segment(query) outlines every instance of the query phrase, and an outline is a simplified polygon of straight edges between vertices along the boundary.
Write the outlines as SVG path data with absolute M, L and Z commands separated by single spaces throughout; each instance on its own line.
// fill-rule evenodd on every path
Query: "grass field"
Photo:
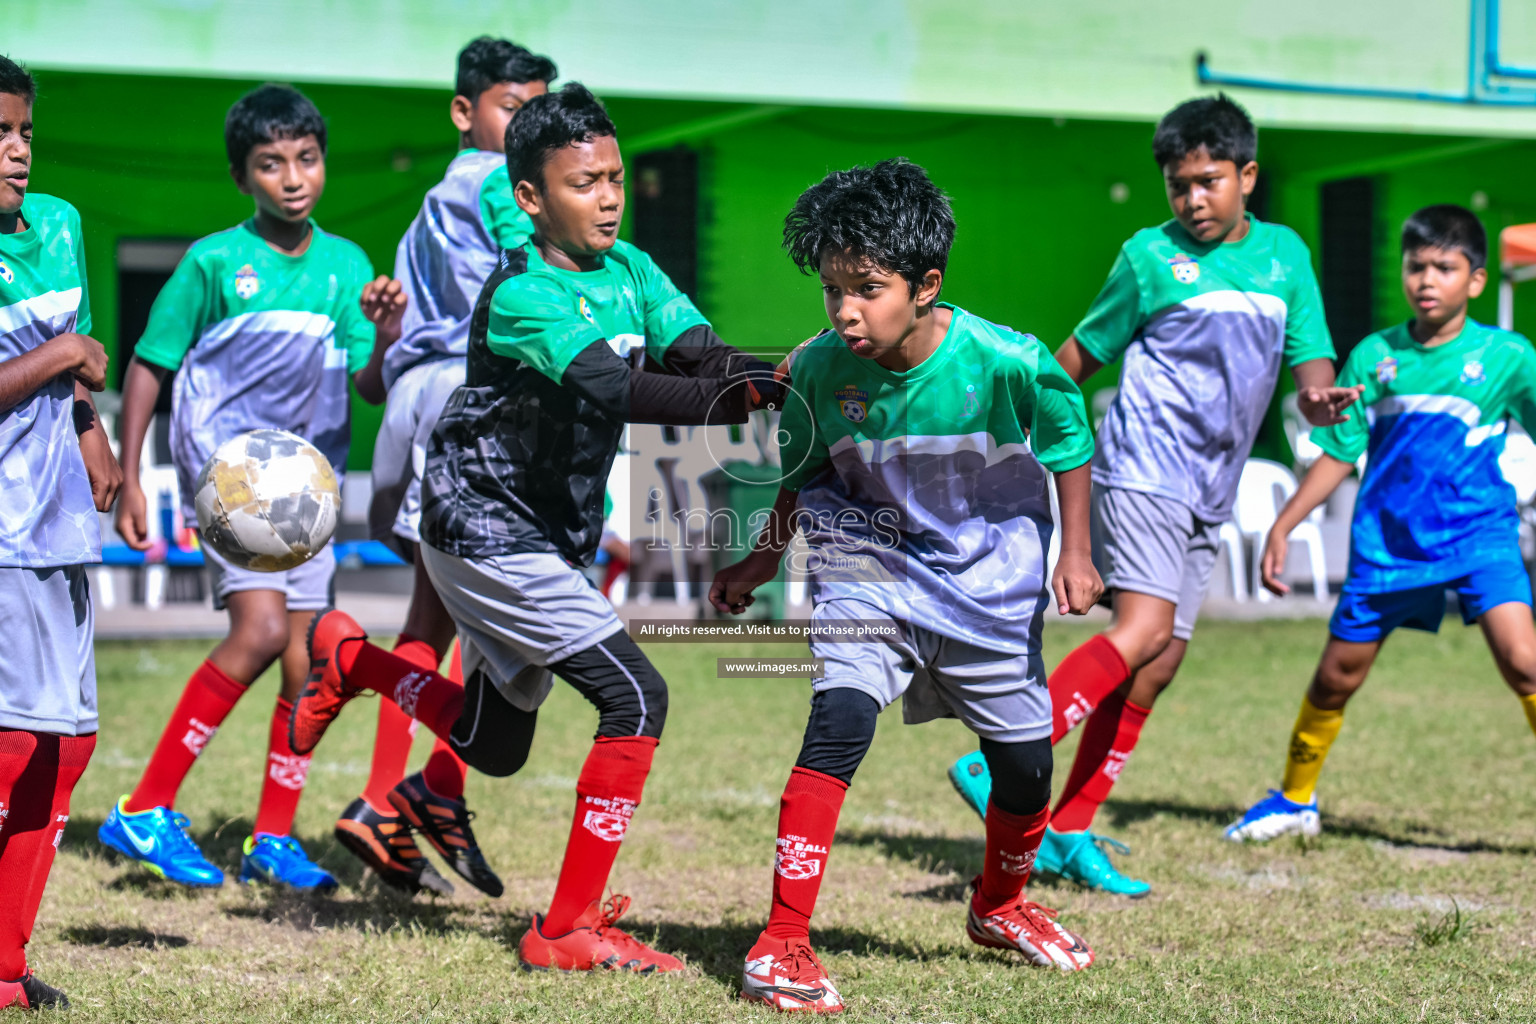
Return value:
M 1134 846 L 1123 867 L 1154 882 L 1153 895 L 1137 903 L 1046 884 L 1033 889 L 1098 951 L 1098 965 L 1075 977 L 1035 970 L 964 939 L 963 889 L 981 862 L 980 825 L 952 794 L 942 770 L 973 743 L 958 722 L 904 728 L 892 711 L 847 798 L 812 937 L 848 1001 L 851 1021 L 1532 1021 L 1536 1012 L 1536 744 L 1474 629 L 1395 637 L 1350 714 L 1322 781 L 1325 833 L 1319 841 L 1243 849 L 1222 842 L 1218 829 L 1276 779 L 1289 726 L 1325 632 L 1319 621 L 1203 624 L 1179 682 L 1163 701 L 1097 825 Z M 635 899 L 630 929 L 689 962 L 681 977 L 525 975 L 515 969 L 515 942 L 550 895 L 595 712 L 557 683 L 526 770 L 510 781 L 470 777 L 479 837 L 509 885 L 505 897 L 404 901 L 380 890 L 329 837 L 332 819 L 364 783 L 374 720 L 371 702 L 350 709 L 319 750 L 297 825 L 298 836 L 344 883 L 335 899 L 310 899 L 228 884 L 220 893 L 189 893 L 103 856 L 94 832 L 113 800 L 131 786 L 205 643 L 101 644 L 101 741 L 80 789 L 30 953 L 38 974 L 71 993 L 76 1021 L 769 1021 L 771 1013 L 736 1000 L 741 960 L 765 917 L 778 795 L 796 752 L 808 705 L 805 683 L 715 680 L 717 654 L 793 656 L 784 646 L 751 650 L 653 644 L 649 651 L 672 685 L 671 716 L 645 798 L 612 880 Z M 236 710 L 183 789 L 182 804 L 208 854 L 233 874 L 255 807 L 275 680 L 267 679 Z M 1054 627 L 1046 634 L 1050 662 L 1088 635 L 1082 628 Z M 1436 927 L 1455 903 L 1464 924 L 1452 938 Z M 1058 750 L 1058 781 L 1065 778 L 1073 742 Z

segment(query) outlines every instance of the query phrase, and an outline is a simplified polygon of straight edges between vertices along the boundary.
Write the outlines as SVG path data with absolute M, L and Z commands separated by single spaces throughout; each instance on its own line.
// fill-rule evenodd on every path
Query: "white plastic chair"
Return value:
M 1253 543 L 1252 575 L 1254 591 L 1259 602 L 1273 600 L 1273 596 L 1261 585 L 1261 569 L 1265 538 L 1277 519 L 1279 510 L 1297 489 L 1297 480 L 1290 470 L 1278 463 L 1262 459 L 1248 459 L 1240 479 L 1234 511 L 1234 521 L 1244 537 Z M 1328 600 L 1327 574 L 1321 526 L 1324 509 L 1320 506 L 1291 532 L 1289 540 L 1307 544 L 1315 597 L 1319 602 Z
M 146 503 L 146 536 L 148 540 L 164 539 L 168 543 L 175 543 L 175 535 L 165 536 L 161 520 L 161 507 L 167 500 L 172 513 L 174 527 L 178 529 L 182 513 L 178 478 L 174 467 L 169 465 L 150 465 L 141 463 L 140 480 Z M 144 565 L 145 581 L 145 606 L 154 609 L 163 606 L 168 577 L 168 567 L 161 562 Z
M 1310 439 L 1312 425 L 1300 414 L 1297 394 L 1293 392 L 1284 396 L 1281 400 L 1281 414 L 1283 429 L 1294 456 L 1296 465 L 1302 469 L 1310 467 L 1323 453 L 1322 448 Z
M 1250 596 L 1246 579 L 1244 547 L 1242 535 L 1235 523 L 1228 521 L 1219 527 L 1218 541 L 1226 550 L 1230 583 L 1233 599 L 1240 602 L 1248 600 Z

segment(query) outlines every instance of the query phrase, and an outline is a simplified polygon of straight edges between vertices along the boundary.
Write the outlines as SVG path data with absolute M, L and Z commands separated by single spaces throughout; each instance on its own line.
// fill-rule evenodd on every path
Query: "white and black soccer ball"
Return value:
M 235 565 L 249 570 L 275 572 L 294 568 L 320 552 L 332 536 L 340 514 L 340 493 L 336 474 L 322 452 L 296 434 L 274 429 L 260 429 L 236 436 L 219 446 L 197 477 L 194 501 L 202 542 Z

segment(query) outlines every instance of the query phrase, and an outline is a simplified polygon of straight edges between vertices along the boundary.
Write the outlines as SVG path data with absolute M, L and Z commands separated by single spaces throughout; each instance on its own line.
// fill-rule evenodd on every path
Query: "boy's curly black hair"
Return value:
M 947 195 L 933 184 L 922 167 L 898 157 L 875 164 L 832 173 L 802 193 L 784 222 L 783 245 L 798 268 L 807 275 L 818 272 L 822 256 L 829 251 L 868 261 L 884 272 L 902 275 L 914 295 L 928 270 L 945 270 L 956 227 Z
M 323 117 L 310 99 L 292 86 L 267 83 L 243 95 L 227 112 L 225 127 L 226 150 L 230 166 L 243 174 L 247 157 L 255 146 L 279 140 L 298 139 L 313 134 L 322 154 L 326 151 L 326 126 Z
M 545 187 L 543 170 L 550 153 L 568 146 L 586 143 L 603 136 L 616 136 L 616 130 L 601 101 L 579 82 L 569 82 L 560 89 L 531 98 L 509 122 L 504 142 L 511 182 L 528 181 L 543 191 Z
M 509 82 L 521 84 L 536 81 L 553 82 L 559 73 L 553 61 L 505 39 L 481 36 L 468 43 L 458 54 L 455 92 L 473 102 L 487 89 L 500 83 Z
M 1204 147 L 1213 160 L 1230 160 L 1239 170 L 1257 159 L 1257 130 L 1246 110 L 1225 94 L 1220 93 L 1213 97 L 1202 97 L 1184 102 L 1165 115 L 1156 128 L 1152 144 L 1153 154 L 1160 169 L 1180 162 L 1185 156 Z
M 0 93 L 15 95 L 22 98 L 29 104 L 35 102 L 36 90 L 35 78 L 24 67 L 4 55 L 0 55 Z
M 1404 255 L 1425 248 L 1461 251 L 1467 258 L 1473 271 L 1485 267 L 1487 259 L 1487 241 L 1485 229 L 1476 215 L 1467 209 L 1455 204 L 1437 204 L 1422 208 L 1410 216 L 1403 226 L 1400 249 Z

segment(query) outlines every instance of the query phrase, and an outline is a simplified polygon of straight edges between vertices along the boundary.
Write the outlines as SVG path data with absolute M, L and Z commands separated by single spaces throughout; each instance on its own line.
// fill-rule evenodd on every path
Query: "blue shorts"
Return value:
M 1381 640 L 1399 627 L 1437 633 L 1445 610 L 1445 590 L 1454 590 L 1457 594 L 1464 623 L 1473 624 L 1490 608 L 1513 602 L 1532 605 L 1532 589 L 1529 575 L 1521 561 L 1505 559 L 1469 574 L 1435 585 L 1381 593 L 1356 593 L 1345 589 L 1330 620 L 1330 633 L 1345 642 L 1372 642 Z

